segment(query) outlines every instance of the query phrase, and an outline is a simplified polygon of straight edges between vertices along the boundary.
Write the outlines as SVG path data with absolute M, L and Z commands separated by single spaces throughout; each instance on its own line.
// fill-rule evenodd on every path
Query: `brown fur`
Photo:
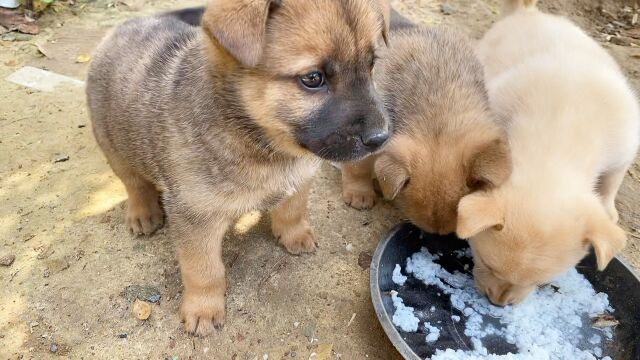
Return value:
M 371 178 L 376 176 L 385 199 L 393 200 L 411 221 L 427 231 L 442 233 L 455 232 L 458 202 L 464 196 L 476 190 L 497 186 L 506 180 L 511 171 L 511 162 L 505 133 L 493 119 L 488 109 L 488 99 L 484 85 L 482 67 L 474 55 L 467 38 L 449 29 L 416 28 L 391 33 L 391 46 L 376 70 L 377 81 L 395 129 L 391 140 L 381 153 L 359 162 L 343 165 L 343 199 L 347 204 L 360 209 L 371 207 L 376 199 Z
M 315 251 L 314 233 L 306 219 L 306 207 L 310 181 L 322 158 L 337 161 L 363 158 L 381 144 L 366 145 L 364 139 L 368 133 L 383 134 L 387 131 L 387 121 L 371 82 L 371 69 L 377 47 L 384 46 L 388 16 L 388 5 L 374 0 L 300 0 L 281 3 L 275 0 L 212 0 L 203 15 L 198 10 L 131 20 L 115 29 L 100 46 L 89 71 L 87 95 L 95 136 L 115 173 L 124 182 L 129 198 L 127 224 L 133 234 L 151 234 L 162 225 L 164 212 L 172 234 L 178 241 L 178 255 L 185 288 L 180 312 L 187 331 L 200 335 L 207 334 L 225 322 L 224 295 L 226 288 L 222 258 L 222 240 L 227 228 L 237 216 L 256 209 L 272 210 L 273 233 L 289 252 L 296 254 Z M 326 86 L 315 92 L 303 87 L 298 77 L 317 70 L 327 74 Z M 190 23 L 202 17 L 202 28 Z

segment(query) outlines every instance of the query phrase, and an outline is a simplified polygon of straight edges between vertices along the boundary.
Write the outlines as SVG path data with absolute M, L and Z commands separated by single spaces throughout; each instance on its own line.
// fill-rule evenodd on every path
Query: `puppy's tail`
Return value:
M 518 10 L 526 8 L 532 8 L 536 6 L 538 0 L 503 0 L 502 5 L 502 13 L 504 17 Z

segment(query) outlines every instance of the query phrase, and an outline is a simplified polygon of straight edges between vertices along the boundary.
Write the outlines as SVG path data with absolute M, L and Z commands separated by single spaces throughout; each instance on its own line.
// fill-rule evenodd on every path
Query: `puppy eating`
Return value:
M 131 20 L 115 29 L 100 45 L 90 69 L 87 86 L 88 101 L 95 137 L 113 170 L 125 185 L 128 195 L 127 225 L 133 234 L 151 234 L 163 224 L 165 216 L 178 243 L 178 254 L 184 290 L 180 313 L 188 332 L 205 336 L 225 321 L 225 271 L 222 259 L 222 239 L 231 222 L 240 215 L 256 209 L 272 210 L 272 231 L 289 252 L 296 254 L 315 251 L 313 232 L 306 219 L 306 206 L 309 183 L 321 160 L 346 161 L 359 159 L 378 149 L 388 139 L 388 122 L 373 86 L 371 71 L 379 48 L 385 46 L 389 14 L 388 3 L 367 0 L 211 0 L 203 15 L 195 11 Z M 190 26 L 200 18 L 203 26 Z
M 395 21 L 392 20 L 391 45 L 376 67 L 376 81 L 393 125 L 393 136 L 382 152 L 358 162 L 350 162 L 342 166 L 343 200 L 353 208 L 364 209 L 373 206 L 375 199 L 372 177 L 377 178 L 385 199 L 393 200 L 410 221 L 427 231 L 445 234 L 456 230 L 457 208 L 460 198 L 472 192 L 497 186 L 503 183 L 510 174 L 511 166 L 506 134 L 490 114 L 488 98 L 484 84 L 482 67 L 474 54 L 467 38 L 451 29 L 409 26 L 402 20 L 402 30 L 395 30 Z
M 627 169 L 634 160 L 638 145 L 640 112 L 634 95 L 616 63 L 599 45 L 567 19 L 542 13 L 535 8 L 535 1 L 504 1 L 507 16 L 492 27 L 480 42 L 478 52 L 485 67 L 492 107 L 508 124 L 513 163 L 513 175 L 500 187 L 469 195 L 460 201 L 457 235 L 469 239 L 474 255 L 476 285 L 496 304 L 502 305 L 520 302 L 536 287 L 574 266 L 587 254 L 590 246 L 594 248 L 599 269 L 603 270 L 614 256 L 625 246 L 626 234 L 616 223 L 618 219 L 614 201 Z

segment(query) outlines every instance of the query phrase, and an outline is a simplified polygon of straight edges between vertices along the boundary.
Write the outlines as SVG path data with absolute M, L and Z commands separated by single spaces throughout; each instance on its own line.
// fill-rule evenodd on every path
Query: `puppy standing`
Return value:
M 375 200 L 372 178 L 376 176 L 385 199 L 392 199 L 413 223 L 430 232 L 450 233 L 456 230 L 457 208 L 460 198 L 474 191 L 494 187 L 503 183 L 510 174 L 511 166 L 506 134 L 491 116 L 483 76 L 483 70 L 466 37 L 446 28 L 408 26 L 397 14 L 392 14 L 391 46 L 376 67 L 376 82 L 394 127 L 392 139 L 380 154 L 369 157 L 361 161 L 344 164 L 342 168 L 343 200 L 348 204 L 359 209 L 370 208 Z M 402 30 L 394 30 L 399 23 Z
M 387 138 L 388 125 L 373 88 L 371 73 L 377 48 L 386 37 L 388 5 L 368 0 L 301 0 L 281 2 L 274 0 L 212 0 L 203 16 L 202 27 L 189 26 L 194 16 L 159 16 L 132 20 L 117 28 L 100 46 L 90 69 L 87 87 L 88 101 L 96 138 L 114 171 L 123 182 L 128 194 L 127 224 L 134 234 L 150 234 L 163 224 L 163 213 L 160 198 L 173 234 L 177 239 L 181 273 L 185 288 L 180 311 L 187 331 L 203 335 L 224 323 L 225 269 L 221 258 L 223 237 L 229 225 L 236 217 L 254 209 L 272 209 L 272 230 L 289 252 L 296 254 L 315 250 L 313 232 L 306 219 L 306 206 L 309 182 L 321 158 L 336 161 L 359 159 L 380 147 Z
M 532 289 L 572 267 L 593 247 L 601 270 L 625 246 L 626 234 L 617 224 L 618 216 L 614 201 L 627 169 L 633 161 L 638 147 L 640 114 L 636 98 L 616 63 L 601 47 L 567 19 L 542 13 L 534 7 L 535 1 L 504 1 L 507 16 L 492 27 L 480 42 L 478 52 L 485 67 L 492 106 L 502 118 L 508 119 L 514 171 L 507 182 L 498 188 L 467 196 L 460 202 L 457 234 L 463 238 L 469 238 L 474 252 L 475 278 L 478 286 L 496 305 L 520 302 Z

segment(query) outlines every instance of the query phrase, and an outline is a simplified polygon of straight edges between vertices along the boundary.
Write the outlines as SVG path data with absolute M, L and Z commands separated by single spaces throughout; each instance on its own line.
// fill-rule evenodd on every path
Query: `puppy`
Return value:
M 178 254 L 184 290 L 180 313 L 188 332 L 203 336 L 224 323 L 225 269 L 221 258 L 223 237 L 231 222 L 240 215 L 256 209 L 272 209 L 272 228 L 275 235 L 289 252 L 296 254 L 315 251 L 314 234 L 305 217 L 309 183 L 321 160 L 344 161 L 359 159 L 378 149 L 388 139 L 388 122 L 373 86 L 371 73 L 378 48 L 385 46 L 389 14 L 388 3 L 367 0 L 301 0 L 282 2 L 274 0 L 212 0 L 202 15 L 195 11 L 131 20 L 118 27 L 100 45 L 90 69 L 87 86 L 87 96 L 95 136 L 111 167 L 124 184 L 129 197 L 126 223 L 133 234 L 151 234 L 162 225 L 165 216 L 178 243 Z M 189 25 L 202 17 L 202 26 Z
M 465 36 L 446 28 L 408 26 L 402 21 L 402 30 L 396 30 L 393 14 L 392 19 L 391 45 L 376 67 L 375 79 L 394 127 L 392 138 L 381 153 L 357 162 L 342 165 L 343 200 L 349 205 L 358 209 L 370 208 L 374 204 L 375 196 L 372 178 L 377 178 L 382 194 L 386 199 L 393 200 L 409 220 L 426 231 L 447 234 L 456 230 L 458 200 L 472 192 L 501 185 L 511 173 L 511 162 L 506 134 L 490 114 L 488 97 L 484 83 L 482 66 L 475 56 L 469 40 Z
M 633 161 L 638 147 L 640 114 L 634 94 L 616 63 L 601 47 L 567 19 L 542 13 L 535 8 L 535 1 L 505 1 L 506 17 L 495 24 L 479 43 L 478 53 L 485 67 L 492 106 L 500 117 L 507 120 L 513 163 L 513 174 L 502 186 L 466 196 L 459 203 L 457 233 L 461 238 L 469 238 L 474 254 L 476 284 L 494 304 L 502 305 L 520 302 L 534 288 L 576 265 L 587 253 L 590 246 L 594 248 L 599 269 L 603 270 L 614 256 L 625 246 L 626 234 L 616 223 L 618 219 L 614 201 L 627 169 Z

